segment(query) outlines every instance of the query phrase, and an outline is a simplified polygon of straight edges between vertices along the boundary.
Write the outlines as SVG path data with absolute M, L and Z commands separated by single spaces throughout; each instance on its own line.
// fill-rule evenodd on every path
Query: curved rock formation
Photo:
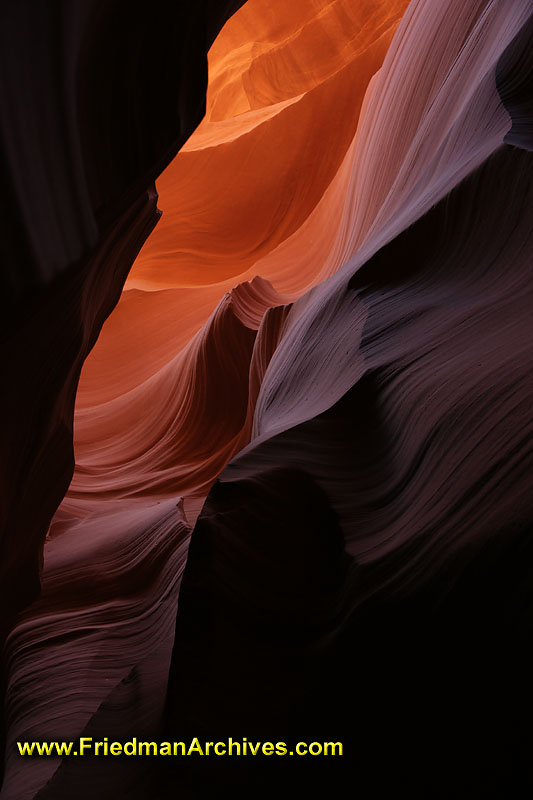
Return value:
M 292 300 L 340 266 L 339 259 L 325 266 L 315 254 L 303 263 L 310 246 L 320 243 L 322 254 L 330 250 L 346 181 L 344 162 L 349 158 L 365 89 L 381 63 L 406 2 L 363 3 L 355 10 L 347 0 L 311 5 L 301 1 L 274 13 L 259 0 L 252 0 L 234 17 L 210 52 L 210 81 L 206 118 L 158 182 L 163 218 L 136 261 L 119 304 L 85 365 L 78 392 L 75 443 L 77 468 L 70 496 L 95 492 L 95 479 L 116 493 L 118 475 L 122 475 L 122 493 L 204 493 L 233 453 L 248 440 L 241 437 L 231 450 L 218 451 L 209 425 L 218 424 L 221 436 L 233 435 L 230 420 L 246 402 L 247 388 L 232 385 L 235 371 L 225 376 L 224 352 L 219 354 L 220 372 L 216 375 L 195 350 L 202 337 L 218 337 L 226 354 L 233 354 L 232 332 L 220 329 L 220 311 L 214 311 L 217 302 L 239 282 L 252 281 L 262 313 L 251 309 L 256 330 L 265 309 Z M 227 398 L 235 390 L 234 407 L 201 412 L 202 405 L 221 400 L 202 376 L 205 367 Z M 196 461 L 204 462 L 205 480 L 191 483 L 185 476 Z M 188 401 L 195 419 L 191 421 L 174 391 L 178 382 Z M 205 451 L 195 457 L 193 435 L 209 443 L 210 455 Z M 154 443 L 168 466 L 169 478 L 164 478 L 163 465 L 153 448 Z M 270 281 L 277 292 L 272 293 L 257 277 Z M 153 413 L 143 421 L 143 408 L 153 407 Z M 240 369 L 248 371 L 249 354 L 242 360 Z M 136 442 L 136 462 L 131 460 L 133 438 Z M 153 416 L 158 418 L 159 433 L 154 429 Z
M 511 125 L 524 131 L 525 103 L 518 105 L 529 70 L 531 4 L 412 2 L 374 83 L 360 123 L 351 177 L 350 225 L 344 246 L 348 261 L 329 279 L 294 304 L 257 396 L 252 443 L 227 467 L 211 491 L 193 533 L 180 599 L 165 734 L 220 739 L 228 727 L 257 739 L 345 741 L 344 768 L 362 797 L 381 797 L 399 791 L 418 797 L 515 797 L 530 787 L 529 729 L 532 613 L 531 598 L 531 413 L 532 374 L 531 267 L 533 252 L 533 165 L 523 133 L 508 138 Z M 269 760 L 250 767 L 249 782 L 267 795 L 282 784 L 319 797 L 331 786 L 333 767 Z M 239 785 L 240 768 L 212 760 L 198 769 L 186 764 L 189 782 L 206 793 L 215 784 Z
M 256 182 L 271 179 L 272 191 L 266 199 L 267 228 L 250 230 L 260 208 L 250 206 L 255 192 L 245 172 L 233 195 L 241 210 L 235 217 L 230 249 L 220 253 L 224 267 L 205 258 L 214 245 L 197 230 L 202 287 L 194 288 L 175 252 L 171 283 L 160 289 L 166 231 L 145 250 L 83 373 L 76 403 L 76 474 L 70 490 L 49 531 L 42 597 L 23 614 L 8 641 L 8 757 L 4 796 L 33 797 L 37 791 L 70 794 L 70 779 L 89 788 L 93 776 L 99 793 L 118 791 L 105 772 L 80 776 L 80 763 L 70 765 L 35 761 L 28 768 L 13 753 L 14 740 L 32 736 L 50 737 L 60 727 L 66 737 L 91 729 L 107 736 L 106 725 L 123 732 L 138 725 L 149 731 L 158 718 L 143 706 L 157 695 L 168 659 L 167 616 L 160 620 L 154 612 L 172 574 L 174 591 L 184 563 L 187 533 L 171 515 L 159 526 L 160 505 L 173 507 L 177 494 L 188 493 L 187 508 L 193 518 L 216 475 L 251 436 L 254 408 L 261 381 L 279 341 L 292 299 L 322 277 L 317 260 L 305 270 L 293 270 L 274 252 L 279 241 L 291 240 L 323 198 L 350 146 L 367 83 L 381 63 L 405 2 L 368 4 L 353 13 L 346 2 L 289 8 L 278 19 L 261 11 L 261 3 L 239 15 L 210 55 L 212 75 L 206 123 L 158 184 L 172 241 L 179 242 L 195 215 L 195 205 L 208 208 L 213 172 L 230 174 L 254 147 L 261 147 Z M 43 385 L 43 393 L 27 392 L 28 403 L 40 407 L 50 426 L 42 428 L 44 452 L 50 455 L 34 477 L 42 492 L 42 502 L 27 507 L 25 548 L 34 562 L 24 567 L 24 581 L 16 579 L 21 598 L 10 597 L 14 610 L 37 592 L 39 542 L 71 475 L 72 400 L 81 364 L 117 297 L 134 254 L 121 240 L 128 234 L 137 250 L 157 218 L 153 191 L 148 205 L 139 205 L 139 224 L 125 216 L 108 248 L 110 261 L 95 257 L 93 285 L 89 285 L 87 259 L 69 271 L 62 294 L 57 281 L 39 292 L 52 298 L 40 326 L 57 331 L 56 376 L 44 354 L 50 343 L 46 335 L 35 352 L 35 382 Z M 95 197 L 105 193 L 96 181 L 119 181 L 105 161 L 118 145 L 108 148 L 101 127 L 110 111 L 111 93 L 80 120 L 83 136 L 93 135 L 97 153 L 88 155 L 99 168 L 88 174 Z M 132 141 L 115 166 L 124 179 L 124 196 L 93 202 L 97 230 L 127 201 L 127 177 L 146 132 L 133 125 Z M 94 597 L 82 609 L 73 604 L 77 583 L 95 582 L 100 558 L 103 569 L 116 577 L 115 595 L 132 599 L 115 603 L 95 586 Z M 119 106 L 130 119 L 150 112 L 161 98 L 157 88 L 156 98 L 132 97 Z M 166 136 L 160 115 L 136 168 L 140 182 L 143 160 Z M 196 118 L 192 86 L 183 90 L 191 92 L 190 105 L 180 99 L 181 129 L 188 133 Z M 61 323 L 65 307 L 80 315 L 80 346 Z M 143 697 L 131 705 L 122 681 L 127 673 L 138 675 Z M 301 147 L 314 123 L 314 146 L 324 152 L 315 175 L 311 146 Z M 109 19 L 98 20 L 99 36 L 107 37 L 119 19 L 111 9 Z M 100 74 L 121 58 L 106 45 Z M 109 91 L 137 67 L 126 59 Z M 147 524 L 145 555 L 135 555 L 136 542 Z M 290 199 L 285 209 L 275 209 L 281 184 Z M 170 537 L 163 551 L 170 565 L 156 555 L 160 536 Z M 220 220 L 212 211 L 207 216 L 215 240 Z M 141 280 L 150 251 L 157 254 L 148 277 Z M 65 382 L 62 370 L 70 375 L 59 404 L 54 395 Z M 333 112 L 343 135 L 330 134 Z M 40 665 L 40 679 L 29 681 L 32 665 Z M 258 38 L 257 55 L 242 44 Z M 26 496 L 37 497 L 35 485 L 26 483 Z M 263 258 L 273 261 L 259 270 L 267 279 L 255 277 Z M 96 80 L 86 88 L 94 105 Z M 64 433 L 60 444 L 55 429 L 60 419 Z M 83 620 L 78 637 L 66 635 Z M 102 669 L 91 670 L 97 650 Z M 20 562 L 20 550 L 11 545 L 15 564 Z M 32 319 L 23 351 L 36 328 Z M 174 64 L 164 80 L 177 80 Z M 134 24 L 129 42 L 142 34 Z M 151 164 L 151 176 L 161 167 L 161 160 Z M 57 405 L 48 413 L 43 398 Z M 21 387 L 14 382 L 13 406 Z M 271 159 L 277 146 L 280 152 L 277 164 Z M 21 435 L 14 427 L 13 448 Z M 94 321 L 86 311 L 94 303 Z M 64 341 L 72 348 L 63 358 Z M 150 621 L 148 638 L 142 619 Z M 290 136 L 291 151 L 282 152 Z M 19 529 L 9 528 L 15 542 Z M 121 775 L 128 785 L 137 779 Z M 190 53 L 183 60 L 192 69 Z M 9 477 L 17 485 L 18 472 Z M 103 628 L 93 636 L 94 624 Z
M 1 231 L 4 379 L 0 411 L 9 424 L 0 453 L 2 504 L 0 512 L 1 578 L 5 628 L 15 612 L 37 594 L 42 546 L 51 516 L 64 495 L 73 472 L 72 421 L 75 394 L 81 366 L 118 298 L 131 264 L 158 219 L 153 181 L 203 118 L 207 80 L 206 51 L 226 19 L 242 2 L 188 4 L 163 2 L 154 16 L 146 13 L 145 3 L 114 0 L 104 6 L 94 0 L 55 3 L 54 7 L 25 1 L 5 4 L 1 11 L 2 107 L 1 137 L 5 211 Z M 154 75 L 153 65 L 157 62 L 163 70 Z
M 163 6 L 160 21 L 144 24 L 135 3 L 122 61 L 110 43 L 125 8 L 118 2 L 94 15 L 64 12 L 80 26 L 83 59 L 100 43 L 103 58 L 90 79 L 85 68 L 79 74 L 81 153 L 96 164 L 85 185 L 91 203 L 67 210 L 63 240 L 54 236 L 54 203 L 24 232 L 35 195 L 9 231 L 11 250 L 46 231 L 65 257 L 31 266 L 31 274 L 59 276 L 38 290 L 13 329 L 4 419 L 29 421 L 6 431 L 6 569 L 12 577 L 12 609 L 37 594 L 40 542 L 72 472 L 72 404 L 82 360 L 93 345 L 80 379 L 74 420 L 76 465 L 72 483 L 47 532 L 41 594 L 19 616 L 6 642 L 7 771 L 1 798 L 210 797 L 225 791 L 257 797 L 339 795 L 348 785 L 358 797 L 471 798 L 527 796 L 531 787 L 531 521 L 531 460 L 533 193 L 531 94 L 532 10 L 530 0 L 373 0 L 318 0 L 273 4 L 247 0 L 211 47 L 206 117 L 158 181 L 163 220 L 142 248 L 157 215 L 154 192 L 146 188 L 201 117 L 205 45 L 237 3 Z M 309 758 L 126 760 L 75 759 L 22 761 L 13 750 L 17 739 L 112 738 L 344 741 L 343 761 Z M 174 20 L 160 35 L 164 76 L 155 90 L 143 70 L 163 20 Z M 106 126 L 116 88 L 134 72 L 141 76 L 138 95 L 129 82 L 108 137 Z M 67 147 L 56 164 L 72 170 L 72 191 L 80 192 Z M 78 265 L 66 269 L 71 247 L 88 247 Z M 114 74 L 99 99 L 95 78 Z M 61 141 L 46 125 L 42 143 Z M 125 281 L 120 301 L 95 340 Z M 171 52 L 177 30 L 183 49 Z

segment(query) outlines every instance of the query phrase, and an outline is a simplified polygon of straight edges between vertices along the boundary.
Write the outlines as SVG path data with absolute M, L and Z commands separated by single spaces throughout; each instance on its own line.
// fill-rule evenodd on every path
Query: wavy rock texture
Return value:
M 121 297 L 83 369 L 75 417 L 76 469 L 69 492 L 50 527 L 41 595 L 20 617 L 6 644 L 8 751 L 3 797 L 209 797 L 226 790 L 251 796 L 341 794 L 343 778 L 360 798 L 398 796 L 446 798 L 523 797 L 531 787 L 531 518 L 531 465 L 533 166 L 531 159 L 531 4 L 525 0 L 415 0 L 407 2 L 296 2 L 282 6 L 250 0 L 223 30 L 211 51 L 206 118 L 157 182 L 164 217 L 136 260 Z M 164 765 L 72 760 L 23 763 L 12 754 L 16 739 L 76 737 L 85 733 L 96 737 L 321 740 L 345 741 L 344 761 L 282 759 L 240 763 L 204 759 Z M 117 296 L 129 259 L 112 282 L 110 260 L 100 259 L 94 317 L 85 334 L 90 347 L 102 319 L 100 285 L 105 275 Z M 121 222 L 140 244 L 156 213 L 153 197 Z M 43 516 L 50 518 L 64 483 L 51 494 L 41 479 Z M 64 441 L 69 442 L 68 414 L 78 365 L 65 394 Z M 28 541 L 28 559 L 39 556 Z
M 50 740 L 58 738 L 68 740 L 84 735 L 109 736 L 118 719 L 122 736 L 130 726 L 130 736 L 152 736 L 162 712 L 172 645 L 178 588 L 190 531 L 181 504 L 169 501 L 149 507 L 113 505 L 95 519 L 82 520 L 69 528 L 69 535 L 57 537 L 47 545 L 41 597 L 33 604 L 6 643 L 7 666 L 11 673 L 6 712 L 8 730 L 6 774 L 1 796 L 12 797 L 34 797 L 60 766 L 60 758 L 24 760 L 17 755 L 16 741 L 29 737 Z M 128 769 L 125 783 L 136 780 L 135 770 Z M 111 716 L 105 704 L 116 703 Z M 111 785 L 106 791 L 117 791 Z
M 194 531 L 180 597 L 167 714 L 167 734 L 219 738 L 228 727 L 258 738 L 313 739 L 345 741 L 344 769 L 362 797 L 380 797 L 399 792 L 422 797 L 517 797 L 530 790 L 531 640 L 531 465 L 533 168 L 527 140 L 531 4 L 411 2 L 368 96 L 359 125 L 345 206 L 344 266 L 294 305 L 286 319 L 283 336 L 264 375 L 256 406 L 252 442 L 225 470 L 211 491 Z M 247 778 L 266 794 L 281 785 L 320 795 L 331 787 L 332 767 L 289 768 L 284 760 L 255 768 Z M 242 777 L 238 769 L 211 761 L 200 769 L 187 764 L 191 786 L 236 785 Z
M 302 256 L 324 235 L 323 251 L 331 246 L 330 220 L 335 218 L 346 179 L 342 165 L 353 142 L 366 86 L 380 65 L 407 2 L 350 3 L 296 2 L 280 11 L 255 0 L 243 7 L 221 34 L 210 53 L 211 78 L 205 120 L 158 182 L 163 219 L 136 261 L 119 304 L 85 365 L 78 394 L 75 440 L 77 468 L 70 496 L 94 493 L 96 481 L 109 492 L 134 493 L 204 493 L 226 462 L 250 437 L 234 438 L 247 401 L 247 376 L 250 360 L 249 346 L 237 343 L 239 332 L 230 330 L 230 308 L 213 310 L 226 292 L 240 282 L 253 281 L 251 291 L 240 287 L 238 304 L 249 306 L 242 323 L 256 331 L 266 309 L 292 300 L 338 267 L 340 260 L 325 266 L 314 256 L 306 265 Z M 143 410 L 153 406 L 159 432 Z M 208 348 L 221 365 L 219 373 L 209 359 Z M 222 343 L 218 354 L 208 342 L 214 338 Z M 197 462 L 205 475 L 190 475 Z M 210 379 L 217 387 L 217 395 L 208 388 Z
M 75 397 L 81 366 L 118 299 L 132 262 L 159 217 L 153 181 L 200 122 L 204 112 L 207 77 L 207 50 L 224 22 L 242 2 L 159 3 L 157 15 L 147 14 L 145 3 L 116 0 L 104 4 L 91 0 L 37 4 L 25 1 L 3 4 L 0 13 L 1 72 L 0 171 L 3 181 L 0 247 L 2 320 L 0 337 L 3 372 L 0 412 L 5 423 L 0 450 L 1 503 L 0 508 L 0 586 L 3 612 L 0 629 L 2 643 L 17 613 L 39 595 L 44 540 L 53 515 L 68 488 L 74 465 L 72 434 Z M 22 797 L 22 785 L 7 778 L 5 796 Z M 155 75 L 153 65 L 156 61 L 162 71 Z M 35 786 L 23 793 L 33 797 Z
M 25 1 L 2 5 L 0 25 L 1 61 L 1 173 L 4 181 L 1 241 L 2 353 L 4 380 L 0 411 L 9 424 L 0 449 L 2 504 L 0 508 L 1 584 L 5 614 L 1 627 L 8 628 L 12 615 L 37 595 L 42 547 L 50 519 L 66 491 L 73 471 L 72 433 L 74 400 L 81 366 L 118 298 L 131 264 L 158 219 L 153 181 L 203 118 L 207 77 L 206 51 L 226 19 L 242 2 L 192 4 L 163 2 L 152 17 L 141 2 L 78 0 L 41 4 Z M 157 59 L 160 72 L 154 76 L 153 65 Z
M 68 495 L 50 527 L 41 597 L 23 614 L 8 641 L 7 773 L 3 791 L 5 797 L 59 796 L 94 790 L 109 795 L 137 788 L 139 776 L 118 767 L 112 773 L 50 761 L 23 763 L 13 753 L 15 740 L 31 736 L 49 737 L 60 728 L 68 738 L 92 729 L 108 736 L 110 731 L 154 730 L 170 653 L 168 623 L 186 553 L 188 527 L 171 516 L 158 521 L 163 508 L 175 506 L 177 496 L 187 494 L 187 509 L 193 519 L 213 481 L 233 455 L 250 440 L 255 403 L 265 371 L 281 336 L 291 301 L 322 277 L 318 258 L 298 274 L 275 248 L 286 241 L 296 253 L 301 246 L 302 226 L 320 204 L 324 222 L 336 212 L 331 198 L 339 198 L 347 175 L 336 177 L 353 140 L 366 87 L 381 63 L 406 3 L 366 3 L 354 11 L 347 2 L 300 4 L 274 13 L 256 2 L 236 16 L 210 54 L 212 76 L 206 121 L 157 184 L 165 214 L 164 232 L 143 251 L 120 302 L 87 363 L 79 386 L 75 424 L 76 471 Z M 115 576 L 115 601 L 98 589 L 82 608 L 72 603 L 79 585 L 95 583 L 101 558 L 103 573 Z M 69 443 L 69 405 L 78 375 L 75 370 L 66 397 L 65 449 Z M 142 696 L 132 701 L 123 686 L 126 675 L 136 675 L 134 687 Z M 48 519 L 57 501 L 47 486 L 45 515 Z M 58 494 L 64 492 L 71 464 L 68 460 Z M 31 666 L 40 665 L 41 677 L 30 682 Z M 165 615 L 156 609 L 167 595 Z M 118 289 L 130 263 L 125 259 Z M 136 552 L 143 537 L 146 551 Z M 27 546 L 37 559 L 34 541 Z

